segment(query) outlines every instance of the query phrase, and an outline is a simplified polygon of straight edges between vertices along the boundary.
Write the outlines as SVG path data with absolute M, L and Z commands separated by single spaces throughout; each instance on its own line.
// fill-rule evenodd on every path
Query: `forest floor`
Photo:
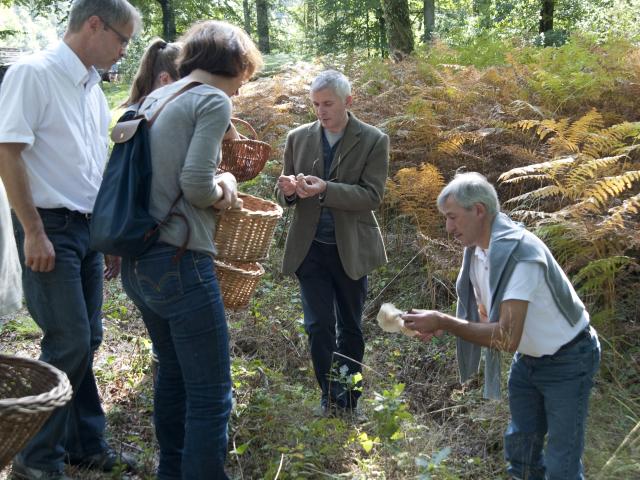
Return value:
M 280 274 L 279 269 L 288 221 L 287 213 L 278 225 L 269 258 L 263 263 L 266 271 L 247 310 L 228 313 L 233 364 L 234 408 L 230 424 L 228 470 L 233 479 L 316 479 L 328 478 L 373 479 L 505 479 L 502 435 L 509 417 L 507 400 L 491 401 L 482 399 L 481 378 L 460 386 L 456 374 L 455 341 L 449 335 L 426 344 L 379 330 L 374 318 L 381 303 L 393 302 L 401 308 L 435 307 L 451 311 L 455 301 L 453 286 L 462 250 L 442 234 L 441 220 L 435 215 L 429 235 L 419 232 L 409 216 L 385 205 L 379 213 L 390 263 L 372 274 L 363 323 L 366 341 L 362 418 L 323 418 L 312 415 L 319 399 L 302 324 L 302 312 L 296 280 Z M 334 59 L 355 81 L 354 112 L 360 119 L 387 129 L 392 139 L 392 175 L 402 167 L 432 161 L 447 179 L 461 164 L 484 172 L 493 181 L 500 172 L 523 163 L 506 153 L 503 132 L 484 132 L 494 139 L 452 158 L 439 151 L 434 137 L 443 138 L 435 127 L 470 131 L 482 125 L 505 104 L 495 78 L 486 71 L 462 67 L 439 72 L 447 85 L 429 90 L 432 118 L 424 112 L 425 103 L 418 102 L 414 92 L 431 84 L 433 75 L 417 80 L 421 65 L 407 61 L 402 67 L 377 61 L 356 65 Z M 101 474 L 69 468 L 66 473 L 77 479 L 152 479 L 158 456 L 151 418 L 153 393 L 150 372 L 150 343 L 139 315 L 116 281 L 106 283 L 104 305 L 104 341 L 96 357 L 95 372 L 107 415 L 109 439 L 114 447 L 135 455 L 142 467 L 138 475 Z M 608 336 L 602 335 L 603 366 L 593 391 L 584 458 L 587 479 L 640 480 L 640 363 L 639 306 L 637 300 L 625 302 L 625 326 Z M 281 150 L 288 129 L 314 119 L 308 100 L 308 84 L 322 64 L 294 62 L 243 87 L 242 95 L 234 101 L 235 114 L 253 124 L 260 139 L 269 142 L 274 150 L 263 174 L 242 186 L 245 191 L 269 199 L 280 167 Z M 25 310 L 5 319 L 0 327 L 0 352 L 38 358 L 40 332 Z M 105 86 L 112 105 L 122 101 L 125 86 Z M 456 106 L 448 105 L 444 95 L 459 99 Z M 505 381 L 509 360 L 505 354 L 503 373 Z M 8 478 L 10 467 L 0 473 L 0 480 Z

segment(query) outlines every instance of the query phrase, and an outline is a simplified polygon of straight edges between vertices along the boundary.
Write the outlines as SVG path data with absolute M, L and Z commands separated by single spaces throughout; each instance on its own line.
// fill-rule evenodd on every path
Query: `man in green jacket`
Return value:
M 478 370 L 481 346 L 488 347 L 485 386 L 487 396 L 497 398 L 500 377 L 498 351 L 515 352 L 511 366 L 508 385 L 511 420 L 505 435 L 505 456 L 509 464 L 508 471 L 512 479 L 545 480 L 583 480 L 582 456 L 589 397 L 600 361 L 600 346 L 596 332 L 590 325 L 589 315 L 569 280 L 544 243 L 533 234 L 501 212 L 495 189 L 482 175 L 472 172 L 457 175 L 438 196 L 438 207 L 445 216 L 447 231 L 465 247 L 463 263 L 456 285 L 458 299 L 456 317 L 435 310 L 412 310 L 403 316 L 406 327 L 418 331 L 424 341 L 443 329 L 458 336 L 458 362 L 462 382 Z
M 311 84 L 311 98 L 318 121 L 295 128 L 287 137 L 284 155 L 284 167 L 276 188 L 278 200 L 283 207 L 295 207 L 294 216 L 287 238 L 283 263 L 283 273 L 296 275 L 300 284 L 306 331 L 308 335 L 315 374 L 322 391 L 321 408 L 323 414 L 355 410 L 361 387 L 358 379 L 364 352 L 364 340 L 361 328 L 361 316 L 367 292 L 367 273 L 386 262 L 386 255 L 379 227 L 373 212 L 381 204 L 387 175 L 389 143 L 388 137 L 376 128 L 358 120 L 348 109 L 352 102 L 350 82 L 342 73 L 330 70 L 319 74 Z

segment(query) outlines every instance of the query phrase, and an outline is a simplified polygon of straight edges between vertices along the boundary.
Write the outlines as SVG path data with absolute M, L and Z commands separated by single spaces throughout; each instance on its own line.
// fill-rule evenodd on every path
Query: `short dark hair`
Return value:
M 103 22 L 116 26 L 122 26 L 131 23 L 135 34 L 141 29 L 142 20 L 139 13 L 127 0 L 74 0 L 69 13 L 69 19 L 68 28 L 69 32 L 79 32 L 86 20 L 93 16 L 97 16 L 101 18 Z
M 181 39 L 183 47 L 178 59 L 178 69 L 181 77 L 186 76 L 196 69 L 201 69 L 209 73 L 229 77 L 243 76 L 245 78 L 251 77 L 262 65 L 262 57 L 259 51 L 246 32 L 238 27 L 222 21 L 209 20 L 194 23 Z

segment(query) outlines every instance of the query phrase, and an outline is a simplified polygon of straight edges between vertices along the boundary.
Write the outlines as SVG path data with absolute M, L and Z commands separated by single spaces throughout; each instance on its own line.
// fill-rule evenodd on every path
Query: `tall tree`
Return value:
M 157 0 L 161 7 L 162 13 L 162 17 L 163 37 L 167 42 L 171 42 L 175 41 L 176 37 L 176 27 L 174 9 L 173 0 Z
M 432 38 L 435 30 L 435 0 L 424 0 L 423 4 L 424 24 L 424 31 L 423 42 L 425 43 L 429 42 Z
M 268 0 L 256 0 L 257 29 L 258 41 L 258 47 L 262 53 L 270 53 L 269 21 L 269 9 Z
M 252 29 L 251 14 L 251 10 L 249 0 L 243 0 L 242 5 L 243 3 L 243 19 L 244 29 L 247 33 L 251 34 Z
M 479 17 L 479 24 L 480 28 L 485 29 L 492 27 L 491 10 L 491 0 L 473 0 L 473 11 L 475 15 Z
M 544 34 L 553 31 L 554 14 L 555 4 L 555 0 L 542 0 L 542 4 L 540 14 L 539 29 L 539 33 Z
M 387 30 L 387 35 L 390 55 L 396 61 L 400 61 L 414 50 L 414 42 L 413 33 L 409 13 L 408 0 L 382 0 L 382 4 Z

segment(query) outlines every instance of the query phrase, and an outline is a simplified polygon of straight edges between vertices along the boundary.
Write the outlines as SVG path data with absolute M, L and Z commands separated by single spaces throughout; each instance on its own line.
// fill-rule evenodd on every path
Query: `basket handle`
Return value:
M 247 122 L 241 119 L 236 117 L 232 117 L 231 120 L 232 123 L 240 123 L 247 127 L 253 136 L 253 139 L 257 139 L 257 134 L 254 128 Z M 243 136 L 239 134 L 242 138 Z

